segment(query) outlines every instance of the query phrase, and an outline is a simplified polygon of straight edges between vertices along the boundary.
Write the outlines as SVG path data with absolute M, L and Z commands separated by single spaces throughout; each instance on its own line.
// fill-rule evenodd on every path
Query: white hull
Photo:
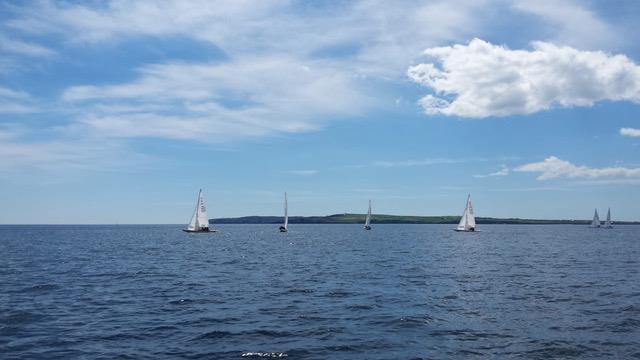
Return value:
M 216 230 L 195 230 L 183 229 L 184 232 L 191 233 L 214 233 L 218 231 Z

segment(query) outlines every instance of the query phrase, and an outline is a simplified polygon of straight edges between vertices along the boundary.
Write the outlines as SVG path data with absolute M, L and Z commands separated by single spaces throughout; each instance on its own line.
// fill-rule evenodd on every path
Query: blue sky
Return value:
M 190 217 L 198 188 L 204 189 L 210 217 L 280 214 L 283 191 L 288 191 L 291 215 L 317 215 L 366 211 L 367 199 L 373 200 L 374 212 L 387 214 L 456 215 L 462 213 L 467 193 L 471 193 L 478 216 L 587 219 L 596 207 L 603 213 L 610 205 L 615 220 L 638 220 L 640 197 L 640 46 L 635 39 L 639 29 L 640 4 L 635 1 L 427 1 L 381 1 L 319 2 L 268 0 L 264 1 L 64 1 L 0 1 L 0 223 L 184 223 Z

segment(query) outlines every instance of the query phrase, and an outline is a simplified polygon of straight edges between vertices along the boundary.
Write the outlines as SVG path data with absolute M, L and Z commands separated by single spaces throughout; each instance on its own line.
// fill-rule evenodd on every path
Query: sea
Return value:
M 479 225 L 477 233 L 452 232 L 453 225 L 374 225 L 372 231 L 364 231 L 361 225 L 291 225 L 288 233 L 278 233 L 278 225 L 219 225 L 217 233 L 193 234 L 181 232 L 181 225 L 63 226 L 0 226 L 0 359 L 237 359 L 256 358 L 335 359 L 640 359 L 640 226 L 617 226 L 612 229 L 595 229 L 574 225 Z

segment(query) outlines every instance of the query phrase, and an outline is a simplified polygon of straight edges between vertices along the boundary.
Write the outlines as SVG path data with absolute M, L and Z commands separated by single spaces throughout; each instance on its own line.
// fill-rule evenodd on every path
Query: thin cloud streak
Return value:
M 593 168 L 585 166 L 579 166 L 558 158 L 554 156 L 550 156 L 543 161 L 522 165 L 514 169 L 514 171 L 523 172 L 541 173 L 536 179 L 540 180 L 561 179 L 559 178 L 573 179 L 580 178 L 593 180 L 600 179 L 616 180 L 625 179 L 640 179 L 640 168 L 611 167 L 597 168 Z
M 376 167 L 390 168 L 393 167 L 404 167 L 425 166 L 443 164 L 450 164 L 463 163 L 469 160 L 459 159 L 435 158 L 433 159 L 411 160 L 389 161 L 375 161 L 369 166 Z
M 475 178 L 498 177 L 500 177 L 509 175 L 509 168 L 505 167 L 507 166 L 502 166 L 502 169 L 492 173 L 481 175 L 474 175 Z
M 317 170 L 291 170 L 288 172 L 295 175 L 304 176 L 312 176 L 317 174 L 320 172 Z

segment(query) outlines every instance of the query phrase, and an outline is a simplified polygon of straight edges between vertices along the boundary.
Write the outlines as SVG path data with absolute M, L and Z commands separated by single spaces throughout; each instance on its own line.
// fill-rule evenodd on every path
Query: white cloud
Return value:
M 624 136 L 635 137 L 640 137 L 640 129 L 630 128 L 621 128 L 620 130 L 620 134 Z
M 249 1 L 245 0 L 222 0 L 218 1 L 196 0 L 187 2 L 178 0 L 156 1 L 107 1 L 98 6 L 42 1 L 23 8 L 16 6 L 18 16 L 6 22 L 13 29 L 32 34 L 54 34 L 62 36 L 72 44 L 115 42 L 138 36 L 162 37 L 183 36 L 213 44 L 232 56 L 283 54 L 298 58 L 316 58 L 343 49 L 348 49 L 340 65 L 357 73 L 398 79 L 402 77 L 407 64 L 425 48 L 442 42 L 463 39 L 482 30 L 482 24 L 491 20 L 492 12 L 478 13 L 488 5 L 486 0 L 471 0 L 415 2 L 411 1 L 395 2 L 368 0 L 332 3 L 328 6 L 304 5 L 294 1 L 280 0 Z
M 12 114 L 28 113 L 37 111 L 37 107 L 33 103 L 31 96 L 27 93 L 22 91 L 13 90 L 5 87 L 0 86 L 0 113 L 14 113 Z
M 517 167 L 514 171 L 540 173 L 537 180 L 546 180 L 559 178 L 580 179 L 628 179 L 640 179 L 640 168 L 611 167 L 597 168 L 592 168 L 585 166 L 578 166 L 554 156 L 550 156 L 541 162 L 527 164 Z
M 614 47 L 624 40 L 616 32 L 611 25 L 606 23 L 602 20 L 592 11 L 584 6 L 586 5 L 573 0 L 556 0 L 552 2 L 532 0 L 517 0 L 513 2 L 512 7 L 517 10 L 535 15 L 544 21 L 553 30 L 549 31 L 551 41 L 584 49 L 598 49 Z
M 128 83 L 103 86 L 74 86 L 63 92 L 63 99 L 86 109 L 79 121 L 110 136 L 132 137 L 143 136 L 194 139 L 217 142 L 239 137 L 259 136 L 315 130 L 323 124 L 319 118 L 348 117 L 360 114 L 373 105 L 366 92 L 350 73 L 333 68 L 331 64 L 321 61 L 302 61 L 285 57 L 236 59 L 223 63 L 200 64 L 174 63 L 150 65 L 142 68 L 138 79 Z
M 145 164 L 149 164 L 151 159 L 146 155 L 134 153 L 123 144 L 105 139 L 60 140 L 28 141 L 21 139 L 15 134 L 0 132 L 0 173 L 15 174 L 15 170 L 32 170 L 52 172 L 78 170 L 106 171 L 135 164 L 138 168 L 143 168 Z
M 317 170 L 291 170 L 288 172 L 295 175 L 304 176 L 310 176 L 318 174 L 320 172 Z
M 509 169 L 505 166 L 501 166 L 503 167 L 499 170 L 495 172 L 487 174 L 481 175 L 475 175 L 473 176 L 477 178 L 494 177 L 498 177 L 507 176 L 509 173 Z
M 532 113 L 557 107 L 591 106 L 596 102 L 605 100 L 640 102 L 640 67 L 623 55 L 611 55 L 598 51 L 584 51 L 543 42 L 532 42 L 533 50 L 513 50 L 475 38 L 467 45 L 462 45 L 428 48 L 424 53 L 435 61 L 421 64 L 409 68 L 408 75 L 412 80 L 434 91 L 435 95 L 430 94 L 421 99 L 420 103 L 426 113 L 432 115 L 438 114 L 476 118 Z
M 436 158 L 431 159 L 413 160 L 378 161 L 374 161 L 371 166 L 388 168 L 393 167 L 405 167 L 424 166 L 442 164 L 451 164 L 464 162 L 467 160 L 458 159 Z
M 24 100 L 29 99 L 30 96 L 26 93 L 26 92 L 13 90 L 5 87 L 0 87 L 0 97 L 5 98 Z
M 29 43 L 20 40 L 14 39 L 9 38 L 0 34 L 0 53 L 11 53 L 21 55 L 36 57 L 47 57 L 56 54 L 56 52 L 52 50 L 37 44 Z

